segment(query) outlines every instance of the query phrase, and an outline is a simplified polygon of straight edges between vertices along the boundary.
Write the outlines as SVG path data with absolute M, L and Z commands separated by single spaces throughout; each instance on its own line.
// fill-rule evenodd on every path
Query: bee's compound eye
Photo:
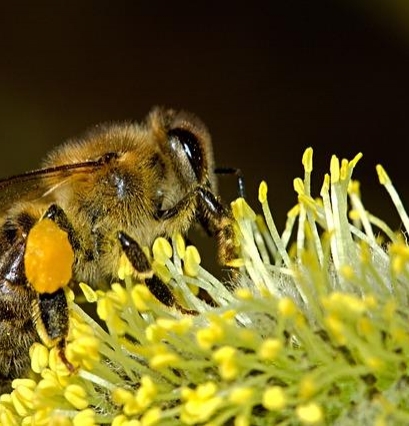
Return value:
M 34 225 L 28 234 L 24 259 L 25 271 L 27 279 L 34 289 L 39 293 L 53 293 L 68 284 L 72 275 L 72 267 L 74 260 L 74 253 L 71 245 L 68 239 L 68 234 L 60 228 L 55 222 L 50 219 L 45 218 Z
M 174 144 L 175 142 L 180 144 L 190 163 L 197 179 L 200 180 L 202 176 L 203 170 L 203 155 L 201 146 L 197 138 L 193 133 L 188 130 L 181 128 L 175 128 L 168 131 L 169 140 Z

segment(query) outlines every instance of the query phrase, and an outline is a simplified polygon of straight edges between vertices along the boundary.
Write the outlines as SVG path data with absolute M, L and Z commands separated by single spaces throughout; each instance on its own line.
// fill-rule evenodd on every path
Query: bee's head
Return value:
M 194 186 L 198 184 L 206 185 L 210 185 L 211 189 L 216 193 L 216 178 L 214 172 L 214 166 L 213 153 L 210 135 L 205 125 L 197 117 L 190 113 L 183 111 L 177 111 L 170 109 L 156 108 L 150 113 L 148 122 L 152 129 L 157 135 L 162 150 L 172 163 L 172 166 L 179 178 L 186 186 Z

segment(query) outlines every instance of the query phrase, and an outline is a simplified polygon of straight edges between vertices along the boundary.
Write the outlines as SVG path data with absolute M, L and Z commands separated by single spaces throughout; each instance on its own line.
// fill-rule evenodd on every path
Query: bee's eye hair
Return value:
M 181 128 L 176 128 L 169 130 L 168 135 L 169 139 L 175 139 L 181 144 L 186 155 L 192 167 L 197 179 L 200 180 L 203 173 L 203 154 L 201 146 L 197 138 L 193 133 L 188 130 Z

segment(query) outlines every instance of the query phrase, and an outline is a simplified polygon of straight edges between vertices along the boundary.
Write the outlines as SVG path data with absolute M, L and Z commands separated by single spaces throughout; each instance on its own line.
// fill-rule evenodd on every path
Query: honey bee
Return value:
M 142 247 L 150 246 L 158 236 L 169 238 L 176 232 L 185 235 L 194 224 L 199 224 L 217 240 L 219 262 L 225 265 L 236 256 L 236 250 L 231 211 L 217 196 L 216 178 L 210 134 L 204 124 L 195 116 L 187 112 L 155 107 L 143 123 L 113 123 L 100 125 L 89 131 L 81 138 L 68 141 L 50 153 L 44 161 L 42 168 L 0 181 L 0 338 L 0 393 L 10 389 L 11 380 L 24 374 L 30 366 L 28 350 L 33 342 L 45 340 L 58 347 L 63 361 L 69 318 L 64 286 L 84 282 L 96 287 L 107 285 L 116 277 L 121 255 L 125 253 L 140 278 L 144 280 L 151 293 L 165 305 L 183 310 L 168 287 L 154 274 Z M 65 234 L 73 253 L 70 275 L 52 287 L 36 285 L 27 270 L 28 238 L 38 224 L 49 221 Z

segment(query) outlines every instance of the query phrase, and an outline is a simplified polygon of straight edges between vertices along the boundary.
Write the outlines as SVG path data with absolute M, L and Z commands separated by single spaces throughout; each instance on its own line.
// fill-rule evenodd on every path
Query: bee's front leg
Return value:
M 118 238 L 124 252 L 134 268 L 139 278 L 143 279 L 150 292 L 161 302 L 168 307 L 176 307 L 180 312 L 193 315 L 197 314 L 196 311 L 185 308 L 178 303 L 168 286 L 160 280 L 160 278 L 155 275 L 152 269 L 148 259 L 139 244 L 132 238 L 124 232 L 118 232 Z
M 229 263 L 237 257 L 238 253 L 238 247 L 235 236 L 233 224 L 234 220 L 231 211 L 221 203 L 211 191 L 205 187 L 201 186 L 197 189 L 197 194 L 199 205 L 199 219 L 206 231 L 211 235 L 215 235 L 218 244 L 219 262 L 223 265 L 229 266 Z
M 191 192 L 170 209 L 159 211 L 157 217 L 162 220 L 168 220 L 178 215 L 182 212 L 190 207 L 192 203 L 192 199 L 198 200 L 198 207 L 197 216 L 200 222 L 209 235 L 216 237 L 218 248 L 218 254 L 219 262 L 223 265 L 228 266 L 233 259 L 237 258 L 238 252 L 238 248 L 235 237 L 233 225 L 234 221 L 231 211 L 221 203 L 215 195 L 209 190 L 207 186 L 199 185 Z

